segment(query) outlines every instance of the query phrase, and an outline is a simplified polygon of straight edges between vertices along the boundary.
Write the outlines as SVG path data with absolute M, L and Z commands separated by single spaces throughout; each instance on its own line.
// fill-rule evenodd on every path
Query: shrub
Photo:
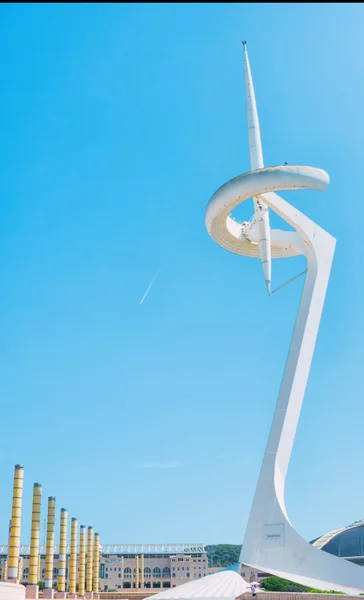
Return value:
M 310 588 L 294 582 L 287 580 L 283 578 L 274 576 L 271 576 L 263 580 L 261 587 L 267 591 L 295 592 L 309 592 Z

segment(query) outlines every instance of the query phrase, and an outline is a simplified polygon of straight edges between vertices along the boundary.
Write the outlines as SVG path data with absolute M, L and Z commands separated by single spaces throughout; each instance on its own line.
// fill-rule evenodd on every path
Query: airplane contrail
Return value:
M 159 268 L 153 277 L 146 290 L 140 302 L 140 304 L 141 306 L 147 296 L 153 285 L 159 273 L 160 269 L 161 268 Z

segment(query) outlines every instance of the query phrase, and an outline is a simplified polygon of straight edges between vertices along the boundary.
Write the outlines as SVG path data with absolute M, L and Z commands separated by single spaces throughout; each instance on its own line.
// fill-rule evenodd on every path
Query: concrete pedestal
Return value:
M 79 595 L 75 594 L 68 593 L 67 598 L 71 600 L 75 600 L 79 597 L 77 596 Z
M 85 599 L 88 600 L 93 600 L 94 596 L 94 593 L 92 592 L 86 592 L 85 595 Z
M 44 589 L 43 592 L 43 598 L 45 599 L 49 599 L 53 600 L 54 598 L 54 590 L 52 589 Z
M 56 596 L 57 599 L 66 599 L 67 597 L 67 593 L 62 591 L 61 593 L 61 591 L 57 591 Z
M 26 591 L 25 595 L 26 599 L 29 599 L 38 600 L 39 596 L 39 589 L 38 585 L 37 585 L 31 584 L 33 585 L 27 585 L 26 587 Z

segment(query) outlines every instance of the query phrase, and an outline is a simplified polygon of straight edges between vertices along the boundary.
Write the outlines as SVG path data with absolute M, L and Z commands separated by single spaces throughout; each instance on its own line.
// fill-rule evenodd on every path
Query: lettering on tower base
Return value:
M 274 524 L 267 524 L 263 526 L 263 532 L 262 530 L 263 537 L 263 541 L 262 539 L 264 549 L 273 549 L 282 548 L 285 546 L 284 531 L 284 523 L 278 523 Z

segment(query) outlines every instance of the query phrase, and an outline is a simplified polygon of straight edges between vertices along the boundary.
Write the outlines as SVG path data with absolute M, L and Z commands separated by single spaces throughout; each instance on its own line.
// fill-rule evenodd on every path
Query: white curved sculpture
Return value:
M 161 600 L 233 600 L 245 593 L 250 592 L 250 586 L 237 572 L 229 571 L 220 571 L 209 575 L 166 590 L 149 597 L 150 599 Z
M 307 274 L 280 391 L 241 552 L 240 561 L 250 566 L 315 588 L 340 591 L 354 595 L 364 590 L 364 568 L 315 548 L 298 535 L 288 519 L 284 499 L 285 481 L 319 326 L 336 243 L 333 237 L 280 197 L 276 192 L 283 190 L 311 189 L 323 191 L 329 183 L 329 176 L 321 169 L 303 166 L 280 166 L 264 168 L 255 98 L 247 53 L 245 47 L 245 60 L 249 135 L 252 170 L 231 180 L 218 189 L 207 206 L 205 223 L 208 231 L 215 242 L 230 252 L 251 257 L 261 257 L 267 287 L 270 294 L 270 258 L 284 258 L 304 254 L 307 260 Z M 231 210 L 250 198 L 254 198 L 254 217 L 250 222 L 238 223 L 230 217 Z M 296 231 L 269 230 L 268 235 L 266 225 L 269 221 L 268 206 Z

